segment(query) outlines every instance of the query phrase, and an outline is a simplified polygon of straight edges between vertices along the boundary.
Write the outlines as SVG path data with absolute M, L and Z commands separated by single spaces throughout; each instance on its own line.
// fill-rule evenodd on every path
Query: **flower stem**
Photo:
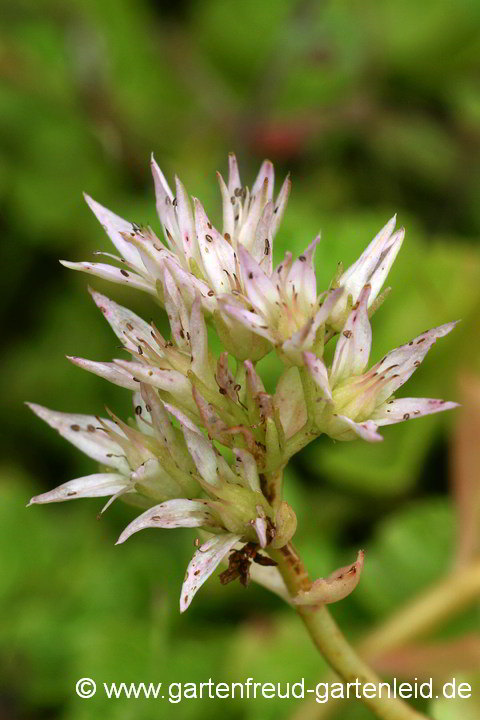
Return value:
M 469 565 L 452 572 L 410 602 L 407 606 L 400 609 L 363 639 L 357 647 L 358 652 L 365 658 L 374 663 L 382 654 L 404 645 L 420 636 L 430 633 L 449 618 L 463 610 L 480 597 L 480 560 L 476 560 Z M 319 720 L 327 717 L 340 704 L 341 698 L 320 706 L 312 699 L 303 703 L 291 717 L 295 720 Z M 330 682 L 334 680 L 334 674 L 322 678 L 323 681 Z
M 350 689 L 352 695 L 357 697 L 379 718 L 386 720 L 420 720 L 425 717 L 398 698 L 389 698 L 383 687 L 383 693 L 377 692 L 378 697 L 365 697 L 362 688 L 366 683 L 372 683 L 378 686 L 381 681 L 370 667 L 360 658 L 339 629 L 326 606 L 322 605 L 316 608 L 298 606 L 296 610 L 316 647 L 334 670 L 345 683 L 355 683 Z M 311 584 L 304 563 L 290 543 L 278 550 L 270 550 L 269 554 L 278 564 L 278 568 L 292 597 L 296 596 L 300 590 L 308 590 Z M 374 695 L 370 688 L 369 695 Z

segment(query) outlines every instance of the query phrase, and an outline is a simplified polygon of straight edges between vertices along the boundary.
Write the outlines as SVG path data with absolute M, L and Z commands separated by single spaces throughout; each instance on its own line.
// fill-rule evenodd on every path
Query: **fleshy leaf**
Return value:
M 327 604 L 340 601 L 350 594 L 356 587 L 359 581 L 364 562 L 364 552 L 359 550 L 356 562 L 352 565 L 349 565 L 338 569 L 326 578 L 319 578 L 313 584 L 310 590 L 306 591 L 301 591 L 293 600 L 294 604 L 298 605 L 315 606 L 323 604 Z

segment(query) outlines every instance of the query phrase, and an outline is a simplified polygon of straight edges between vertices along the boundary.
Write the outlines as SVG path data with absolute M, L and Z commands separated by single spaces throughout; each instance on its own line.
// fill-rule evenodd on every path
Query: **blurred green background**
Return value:
M 2 0 L 0 52 L 0 205 L 2 288 L 2 458 L 0 468 L 0 719 L 77 720 L 105 716 L 113 720 L 229 717 L 247 720 L 291 717 L 299 701 L 186 701 L 170 706 L 154 700 L 79 700 L 73 687 L 82 675 L 102 681 L 238 681 L 251 676 L 260 681 L 319 680 L 324 669 L 291 610 L 259 587 L 221 586 L 215 578 L 205 585 L 184 617 L 178 614 L 178 595 L 195 536 L 189 531 L 146 531 L 119 548 L 113 543 L 134 512 L 118 502 L 97 522 L 102 502 L 96 500 L 24 510 L 30 496 L 95 468 L 21 404 L 26 399 L 69 412 L 102 413 L 106 404 L 124 417 L 131 411 L 129 393 L 69 365 L 65 353 L 106 361 L 116 354 L 116 340 L 86 293 L 89 277 L 62 269 L 56 259 L 88 260 L 96 249 L 110 250 L 108 240 L 81 197 L 82 190 L 127 219 L 158 226 L 148 160 L 151 151 L 170 180 L 177 171 L 190 192 L 203 200 L 213 220 L 221 214 L 215 170 L 226 173 L 227 151 L 236 151 L 244 182 L 250 185 L 264 156 L 275 162 L 278 183 L 289 169 L 293 176 L 293 192 L 274 252 L 278 261 L 287 247 L 298 254 L 321 228 L 323 239 L 317 254 L 319 281 L 326 287 L 340 259 L 350 264 L 394 211 L 407 230 L 406 242 L 389 278 L 393 293 L 374 319 L 373 360 L 431 326 L 460 318 L 460 327 L 434 347 L 404 394 L 459 399 L 458 378 L 480 372 L 480 4 L 477 0 L 425 1 L 205 0 Z M 367 550 L 366 571 L 355 594 L 332 609 L 349 638 L 358 637 L 448 570 L 459 539 L 450 487 L 455 480 L 451 457 L 459 411 L 385 429 L 383 445 L 339 444 L 320 439 L 294 459 L 288 473 L 287 495 L 300 520 L 296 541 L 314 575 L 323 575 L 353 559 L 359 546 Z M 92 285 L 149 319 L 162 313 L 146 296 L 90 278 Z M 478 629 L 478 610 L 471 609 L 444 632 Z M 344 719 L 372 717 L 361 708 L 350 706 L 341 710 Z M 271 378 L 280 370 L 274 358 L 260 364 Z

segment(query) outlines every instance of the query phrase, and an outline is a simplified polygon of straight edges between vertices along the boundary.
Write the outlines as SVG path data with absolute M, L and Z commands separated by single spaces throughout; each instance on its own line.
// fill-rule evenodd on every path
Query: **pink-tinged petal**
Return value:
M 194 405 L 192 397 L 192 390 L 190 381 L 181 373 L 175 370 L 162 369 L 145 364 L 118 359 L 114 361 L 116 365 L 128 372 L 140 382 L 146 383 L 169 393 L 188 407 L 194 409 Z
M 35 496 L 29 501 L 28 505 L 67 501 L 80 498 L 99 497 L 111 496 L 126 491 L 131 484 L 126 476 L 114 473 L 98 473 L 69 481 L 45 493 Z
M 197 426 L 186 414 L 176 407 L 169 403 L 165 402 L 164 406 L 167 411 L 176 418 L 182 427 L 184 426 L 193 432 L 195 432 L 200 435 L 202 435 L 201 431 Z
M 379 426 L 388 425 L 431 414 L 447 410 L 453 409 L 459 406 L 458 403 L 439 399 L 419 398 L 402 398 L 388 401 L 379 406 L 372 414 L 371 418 Z
M 190 330 L 191 366 L 191 371 L 209 387 L 214 381 L 213 374 L 209 359 L 207 328 L 202 310 L 201 301 L 200 297 L 197 297 L 193 304 L 190 319 Z
M 217 177 L 219 184 L 222 197 L 223 219 L 223 234 L 227 233 L 232 238 L 234 237 L 235 225 L 234 217 L 235 213 L 234 207 L 231 201 L 231 195 L 220 173 L 217 172 Z
M 63 437 L 87 455 L 103 465 L 111 467 L 128 474 L 130 469 L 121 446 L 112 440 L 100 426 L 99 417 L 85 415 L 65 413 L 51 410 L 34 403 L 26 403 L 33 412 L 59 433 Z M 107 427 L 118 432 L 119 430 L 112 421 L 105 419 L 100 419 Z
M 151 160 L 151 168 L 154 181 L 157 213 L 165 231 L 165 238 L 171 247 L 181 254 L 183 254 L 183 246 L 173 203 L 174 197 L 164 175 L 155 160 L 152 153 Z
M 293 257 L 291 251 L 286 251 L 283 261 L 276 267 L 273 273 L 272 280 L 276 286 L 284 286 L 287 277 L 293 262 Z
M 183 470 L 187 470 L 191 468 L 191 464 L 190 460 L 185 452 L 185 447 L 183 441 L 178 436 L 173 427 L 164 404 L 159 397 L 157 392 L 152 386 L 142 383 L 140 387 L 143 399 L 149 410 L 155 435 L 160 444 L 168 451 L 175 461 Z
M 188 262 L 192 257 L 198 267 L 202 268 L 201 257 L 196 239 L 195 230 L 194 217 L 189 197 L 182 182 L 176 176 L 176 188 L 177 214 L 180 233 L 183 243 L 183 250 Z
M 267 319 L 272 320 L 278 316 L 280 304 L 280 296 L 275 286 L 245 248 L 239 246 L 238 252 L 242 273 L 243 282 L 247 296 L 255 308 L 259 310 Z
M 238 448 L 233 448 L 232 450 L 235 456 L 236 463 L 235 464 L 236 470 L 238 474 L 243 479 L 245 487 L 249 488 L 255 492 L 261 492 L 260 480 L 259 477 L 257 464 L 253 455 L 246 450 Z
M 102 313 L 116 335 L 122 342 L 129 351 L 137 351 L 140 342 L 152 343 L 152 338 L 151 334 L 152 328 L 144 320 L 131 311 L 92 289 L 88 289 L 95 303 Z
M 267 532 L 267 521 L 265 517 L 257 517 L 253 523 L 260 547 L 264 548 L 268 545 Z
M 198 279 L 191 273 L 186 271 L 182 268 L 176 262 L 166 261 L 165 266 L 171 274 L 177 285 L 187 306 L 190 308 L 198 292 L 201 296 L 203 309 L 210 314 L 216 309 L 216 299 L 208 284 L 202 280 Z
M 243 206 L 243 212 L 247 214 L 239 217 L 240 230 L 238 234 L 239 243 L 250 251 L 254 244 L 257 227 L 261 219 L 264 208 L 269 199 L 269 188 L 267 178 L 265 178 L 257 193 L 251 195 L 250 200 L 247 193 Z
M 220 481 L 218 476 L 217 457 L 212 445 L 203 434 L 191 430 L 186 425 L 182 425 L 182 428 L 189 452 L 201 477 L 210 485 L 219 487 Z
M 278 410 L 282 427 L 284 431 L 286 439 L 290 438 L 305 425 L 307 418 L 307 413 L 302 382 L 300 378 L 298 367 L 291 367 L 284 372 L 278 381 L 274 398 L 274 402 L 275 406 Z
M 173 499 L 164 502 L 149 509 L 131 522 L 120 535 L 116 543 L 117 545 L 123 543 L 133 534 L 141 530 L 148 528 L 163 528 L 196 527 L 215 525 L 213 517 L 206 502 L 196 500 L 182 499 Z
M 289 173 L 285 179 L 281 189 L 277 197 L 275 204 L 274 213 L 271 230 L 272 232 L 272 237 L 274 238 L 282 220 L 291 190 L 291 181 Z
M 164 272 L 164 301 L 173 339 L 177 347 L 183 350 L 189 350 L 190 343 L 188 339 L 189 325 L 189 318 L 187 308 L 177 286 L 166 266 Z
M 322 397 L 328 401 L 332 401 L 332 394 L 329 381 L 327 369 L 322 359 L 318 357 L 313 353 L 309 352 L 304 352 L 303 357 L 306 367 L 315 383 L 321 391 Z
M 315 306 L 317 298 L 317 291 L 316 276 L 313 261 L 316 246 L 320 241 L 320 235 L 318 235 L 305 251 L 293 264 L 286 279 L 285 286 L 285 291 L 287 298 L 292 299 L 295 294 L 296 302 L 304 315 L 310 314 Z
M 396 222 L 396 215 L 394 215 L 378 233 L 364 251 L 358 260 L 344 272 L 339 282 L 343 286 L 347 288 L 347 291 L 353 295 L 354 303 L 363 286 L 368 282 L 378 266 L 385 257 L 385 254 L 392 242 L 392 235 Z
M 210 539 L 199 548 L 192 559 L 187 568 L 185 579 L 182 588 L 180 602 L 180 611 L 183 612 L 188 608 L 194 596 L 199 589 L 215 570 L 223 559 L 240 539 L 241 536 L 228 533 L 215 536 Z
M 119 284 L 127 285 L 130 287 L 144 291 L 156 296 L 156 290 L 154 284 L 139 275 L 129 270 L 120 269 L 106 263 L 74 262 L 60 260 L 61 265 L 73 270 L 82 271 L 100 278 Z
M 265 181 L 267 181 L 267 201 L 271 200 L 273 196 L 274 180 L 274 167 L 271 161 L 267 160 L 264 160 L 252 187 L 251 195 L 255 196 L 262 191 L 265 185 Z
M 228 186 L 228 191 L 230 196 L 234 195 L 235 190 L 240 190 L 242 186 L 241 183 L 237 160 L 234 153 L 229 153 L 228 160 L 229 165 Z
M 154 437 L 154 432 L 150 410 L 150 407 L 145 400 L 139 388 L 146 386 L 138 382 L 136 390 L 133 394 L 132 399 L 133 408 L 135 415 L 135 420 L 138 430 L 144 434 L 150 436 Z
M 430 349 L 435 343 L 437 339 L 445 336 L 453 330 L 458 322 L 452 322 L 437 327 L 423 333 L 404 345 L 397 348 L 389 353 L 367 373 L 368 377 L 378 376 L 380 387 L 376 395 L 377 405 L 383 402 L 408 380 L 421 363 Z
M 151 228 L 147 227 L 137 228 L 131 233 L 124 236 L 138 251 L 149 277 L 148 279 L 155 285 L 157 280 L 161 280 L 163 275 L 163 268 L 166 260 L 170 259 L 174 259 L 179 262 L 178 256 L 164 245 Z
M 326 578 L 319 578 L 312 585 L 311 589 L 307 591 L 302 591 L 293 599 L 294 605 L 314 606 L 336 602 L 340 601 L 353 592 L 359 582 L 364 563 L 364 552 L 359 550 L 356 563 L 338 569 Z
M 256 228 L 254 241 L 250 251 L 253 258 L 262 268 L 269 278 L 272 273 L 273 243 L 273 238 L 271 228 L 273 213 L 273 202 L 269 201 L 265 206 Z
M 151 159 L 151 167 L 154 180 L 156 193 L 162 197 L 168 196 L 173 202 L 174 196 L 163 173 L 160 168 L 156 162 L 152 152 Z
M 115 214 L 94 200 L 88 195 L 84 193 L 85 200 L 95 215 L 114 245 L 125 260 L 141 272 L 145 269 L 138 252 L 122 235 L 122 233 L 131 233 L 134 225 Z
M 339 422 L 340 426 L 344 426 L 344 432 L 340 431 L 335 434 L 335 438 L 341 440 L 347 440 L 351 439 L 351 431 L 364 440 L 368 442 L 379 442 L 383 441 L 383 437 L 377 432 L 377 426 L 376 422 L 369 420 L 362 422 L 356 422 L 344 415 L 336 415 L 335 418 Z
M 370 305 L 379 293 L 394 262 L 403 243 L 405 235 L 405 231 L 402 227 L 400 230 L 393 234 L 372 273 L 369 281 L 372 287 L 372 295 L 370 299 Z
M 310 350 L 316 338 L 317 332 L 320 326 L 326 323 L 332 308 L 336 303 L 343 292 L 343 288 L 338 288 L 329 291 L 325 300 L 316 313 L 302 328 L 292 335 L 292 337 L 284 342 L 282 346 L 282 351 L 290 358 L 292 362 L 298 365 L 302 365 L 302 352 Z
M 240 306 L 229 304 L 228 297 L 223 298 L 219 298 L 219 303 L 223 311 L 229 315 L 232 319 L 240 322 L 247 329 L 275 344 L 275 337 L 270 331 L 265 319 L 259 315 L 251 312 Z
M 361 291 L 357 304 L 351 311 L 338 340 L 332 365 L 331 380 L 332 386 L 353 375 L 360 375 L 367 366 L 371 349 L 372 333 L 370 322 L 368 316 L 368 301 L 371 289 L 367 284 Z
M 67 359 L 77 366 L 107 380 L 112 383 L 121 387 L 131 390 L 138 390 L 138 382 L 134 380 L 131 374 L 123 368 L 119 367 L 113 363 L 107 362 L 97 362 L 77 357 L 67 356 Z
M 194 197 L 195 217 L 195 224 L 198 243 L 204 268 L 213 289 L 219 293 L 231 292 L 232 286 L 229 278 L 234 278 L 236 267 L 234 252 L 231 245 L 213 226 L 210 222 L 200 201 Z

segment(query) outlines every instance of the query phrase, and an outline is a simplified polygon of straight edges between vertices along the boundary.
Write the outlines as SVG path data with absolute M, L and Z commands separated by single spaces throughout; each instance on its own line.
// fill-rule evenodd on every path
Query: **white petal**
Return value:
M 156 162 L 152 153 L 151 160 L 151 168 L 154 181 L 157 213 L 165 231 L 165 237 L 170 246 L 183 256 L 183 246 L 173 204 L 173 194 L 167 182 L 163 173 Z
M 213 524 L 213 518 L 208 506 L 205 502 L 186 499 L 172 499 L 155 506 L 151 508 L 136 518 L 126 527 L 117 540 L 116 545 L 121 544 L 127 540 L 131 535 L 143 529 L 150 528 L 200 527 L 204 525 L 208 526 Z
M 228 162 L 229 160 L 228 190 L 230 195 L 233 195 L 235 190 L 242 187 L 238 168 L 238 164 L 234 153 L 229 153 Z
M 388 398 L 411 377 L 437 339 L 445 336 L 453 330 L 457 323 L 452 322 L 437 327 L 423 333 L 404 345 L 397 348 L 389 353 L 368 372 L 369 377 L 377 374 L 382 386 L 377 395 L 377 405 Z
M 223 298 L 219 298 L 221 309 L 233 319 L 239 321 L 244 327 L 265 338 L 275 345 L 275 338 L 266 323 L 266 319 L 259 315 L 251 312 L 242 307 L 231 304 L 228 303 L 228 297 Z
M 132 390 L 138 390 L 138 384 L 129 372 L 113 363 L 107 362 L 97 362 L 77 357 L 67 356 L 67 359 L 77 366 L 109 381 L 116 385 Z
M 177 214 L 180 233 L 183 243 L 183 250 L 187 259 L 193 257 L 198 265 L 200 262 L 200 256 L 195 236 L 195 230 L 193 214 L 189 198 L 184 186 L 178 177 L 175 178 L 176 184 Z
M 269 199 L 269 187 L 265 178 L 258 190 L 254 195 L 253 191 L 249 200 L 248 193 L 244 202 L 243 207 L 247 214 L 239 219 L 240 229 L 238 236 L 239 243 L 250 251 L 254 244 L 257 227 L 260 221 L 265 206 Z
M 273 241 L 273 237 L 271 231 L 271 227 L 273 215 L 273 202 L 269 201 L 265 206 L 255 231 L 255 238 L 250 250 L 250 252 L 255 261 L 260 265 L 269 278 L 272 273 Z
M 33 403 L 27 403 L 28 407 L 39 417 L 46 422 L 62 436 L 87 455 L 104 465 L 115 468 L 122 472 L 129 473 L 130 469 L 121 446 L 109 438 L 108 434 L 103 429 L 99 428 L 99 421 L 98 417 L 79 414 L 73 414 L 54 411 Z M 122 432 L 113 422 L 107 419 L 101 419 L 107 426 L 118 433 Z
M 156 290 L 153 284 L 136 273 L 115 267 L 104 263 L 74 262 L 60 260 L 61 264 L 70 269 L 82 271 L 115 283 L 127 285 L 134 288 L 145 291 L 156 296 Z
M 333 387 L 340 381 L 353 375 L 360 375 L 367 366 L 371 348 L 372 332 L 368 316 L 368 300 L 371 289 L 367 284 L 362 290 L 356 307 L 351 311 L 338 340 L 332 365 L 331 382 Z
M 182 588 L 180 602 L 180 611 L 183 612 L 188 608 L 194 596 L 198 590 L 214 571 L 223 559 L 240 539 L 241 535 L 227 534 L 222 534 L 213 537 L 203 544 L 196 552 L 187 568 L 185 579 Z
M 208 284 L 194 276 L 192 273 L 186 271 L 176 263 L 168 261 L 165 264 L 175 281 L 187 306 L 191 307 L 198 292 L 201 296 L 203 309 L 209 313 L 213 312 L 216 307 L 216 299 L 213 292 Z
M 238 448 L 233 448 L 232 451 L 234 453 L 236 460 L 236 468 L 237 472 L 243 479 L 245 486 L 256 492 L 261 492 L 260 480 L 259 477 L 257 464 L 252 454 L 246 450 Z
M 312 606 L 331 603 L 342 600 L 352 592 L 358 584 L 363 567 L 364 561 L 364 551 L 359 551 L 356 562 L 352 565 L 347 566 L 340 568 L 326 578 L 319 578 L 313 584 L 310 590 L 306 591 L 301 591 L 293 600 L 294 604 Z
M 201 431 L 199 429 L 195 423 L 191 421 L 189 417 L 183 412 L 174 406 L 169 403 L 164 402 L 165 409 L 176 418 L 181 425 L 186 427 L 193 432 L 202 435 Z
M 123 491 L 131 485 L 128 478 L 123 475 L 112 473 L 98 473 L 69 481 L 48 492 L 35 496 L 30 500 L 29 505 L 59 502 L 81 498 L 111 496 Z
M 273 195 L 274 181 L 274 167 L 270 160 L 264 160 L 252 187 L 251 195 L 255 196 L 263 190 L 266 180 L 268 189 L 267 194 L 267 200 L 271 200 Z
M 88 205 L 99 221 L 115 246 L 121 254 L 124 259 L 141 271 L 144 267 L 138 252 L 128 241 L 124 239 L 121 233 L 129 233 L 133 231 L 132 223 L 125 220 L 112 212 L 94 200 L 84 192 L 84 197 Z
M 231 200 L 231 194 L 220 173 L 217 172 L 217 176 L 219 183 L 222 197 L 223 215 L 223 234 L 228 233 L 232 239 L 234 237 L 235 223 L 234 218 L 235 212 Z
M 245 248 L 240 246 L 238 249 L 238 254 L 242 271 L 242 278 L 246 293 L 249 299 L 255 308 L 259 309 L 264 316 L 270 320 L 274 319 L 278 316 L 280 304 L 280 296 L 275 286 Z
M 228 277 L 234 277 L 236 266 L 233 249 L 230 244 L 210 223 L 203 207 L 199 200 L 194 197 L 195 215 L 195 224 L 198 243 L 204 268 L 213 289 L 219 293 L 231 292 L 232 287 Z
M 343 293 L 343 288 L 339 288 L 329 291 L 324 301 L 314 316 L 305 325 L 282 344 L 282 350 L 291 360 L 294 364 L 303 365 L 302 352 L 306 350 L 310 350 L 316 338 L 317 331 L 321 325 L 325 324 L 330 314 L 332 308 Z
M 195 406 L 193 402 L 191 383 L 183 374 L 175 370 L 162 369 L 145 364 L 121 360 L 114 360 L 115 364 L 129 373 L 138 380 L 170 393 L 193 410 Z
M 105 296 L 91 289 L 90 290 L 91 296 L 118 338 L 119 338 L 128 350 L 137 351 L 139 342 L 143 341 L 147 343 L 152 343 L 152 328 L 142 319 L 133 312 L 111 300 Z
M 459 403 L 437 399 L 421 398 L 402 398 L 388 401 L 376 408 L 371 417 L 378 426 L 392 424 L 434 413 L 457 408 Z
M 307 418 L 307 413 L 302 382 L 300 378 L 298 367 L 291 367 L 284 372 L 277 383 L 274 399 L 274 403 L 279 412 L 281 423 L 287 440 L 305 425 Z
M 177 347 L 184 350 L 188 350 L 190 344 L 188 339 L 189 325 L 189 320 L 188 311 L 180 292 L 167 267 L 164 268 L 164 296 L 165 306 L 173 338 Z
M 403 243 L 405 235 L 405 231 L 403 228 L 392 235 L 383 253 L 382 253 L 376 266 L 372 273 L 369 281 L 372 287 L 372 294 L 369 300 L 369 304 L 372 304 L 373 300 L 377 297 L 394 262 Z
M 383 441 L 383 437 L 377 433 L 377 426 L 376 422 L 369 420 L 358 423 L 343 415 L 336 415 L 336 419 L 340 421 L 345 426 L 346 435 L 350 435 L 349 430 L 351 430 L 362 439 L 368 442 L 378 442 Z M 341 440 L 345 438 L 341 437 L 337 438 Z
M 368 283 L 372 275 L 384 256 L 386 251 L 392 243 L 392 235 L 396 222 L 396 215 L 394 215 L 382 229 L 377 234 L 356 262 L 346 270 L 339 281 L 341 285 L 347 288 L 347 292 L 352 294 L 354 304 L 363 286 Z M 398 246 L 395 256 L 400 248 Z M 395 258 L 391 260 L 390 267 Z
M 265 517 L 257 517 L 254 522 L 254 527 L 257 535 L 258 541 L 261 547 L 264 548 L 267 546 L 267 521 Z
M 191 366 L 191 371 L 208 386 L 214 384 L 213 372 L 209 362 L 207 328 L 202 310 L 200 296 L 193 302 L 190 320 L 190 342 L 192 359 Z
M 323 398 L 329 401 L 332 401 L 332 394 L 329 381 L 327 369 L 322 359 L 310 352 L 305 352 L 303 356 L 305 364 L 311 376 L 316 384 L 321 390 Z
M 307 315 L 311 313 L 316 303 L 317 297 L 316 275 L 313 261 L 315 249 L 320 240 L 320 236 L 317 236 L 304 252 L 293 264 L 286 279 L 285 286 L 285 290 L 287 297 L 291 300 L 295 294 L 297 303 L 303 314 Z
M 189 452 L 196 466 L 199 473 L 206 482 L 214 486 L 218 486 L 220 482 L 218 477 L 217 462 L 217 457 L 212 445 L 204 435 L 190 429 L 183 424 L 182 428 Z

